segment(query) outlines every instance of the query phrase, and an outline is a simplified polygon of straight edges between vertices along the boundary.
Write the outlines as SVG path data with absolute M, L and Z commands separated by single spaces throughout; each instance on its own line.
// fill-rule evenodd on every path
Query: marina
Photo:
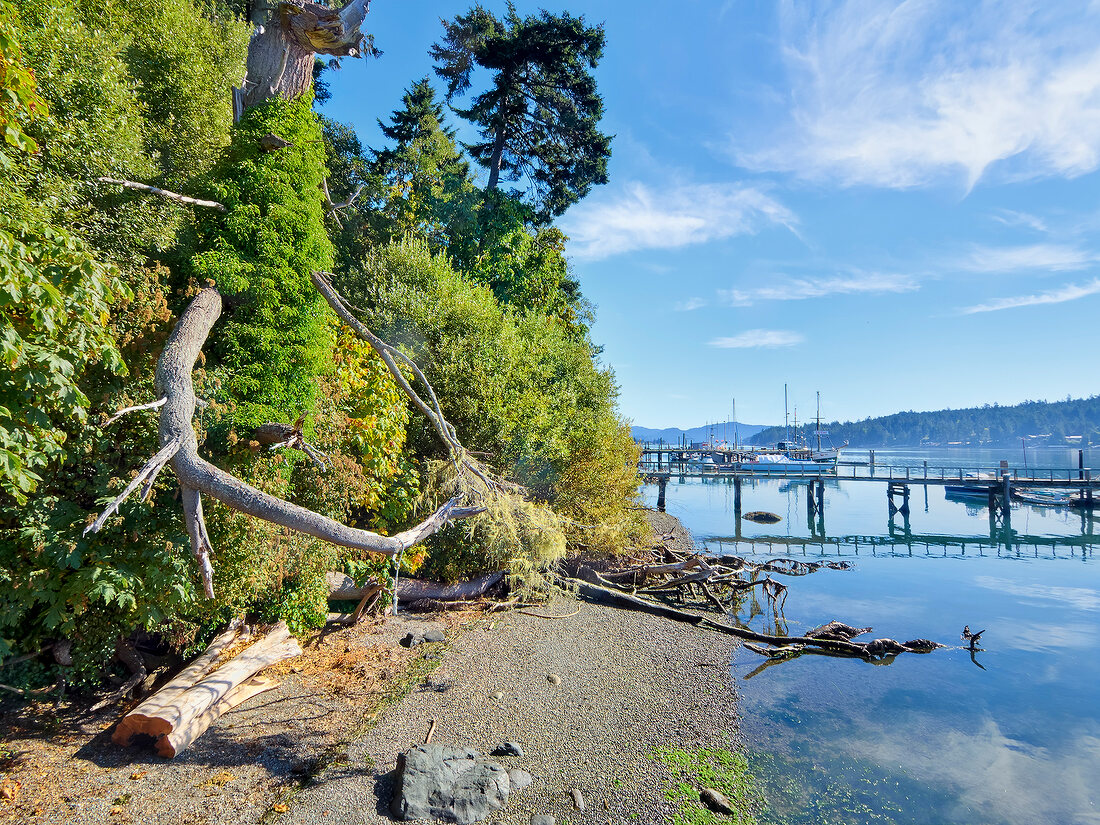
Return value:
M 734 478 L 702 474 L 668 482 L 667 506 L 690 530 L 707 553 L 761 562 L 782 557 L 818 563 L 818 572 L 792 579 L 776 576 L 791 589 L 782 606 L 747 597 L 726 619 L 759 632 L 795 635 L 833 619 L 874 627 L 874 634 L 896 638 L 927 637 L 949 646 L 933 655 L 904 657 L 873 665 L 809 655 L 776 663 L 745 651 L 731 665 L 742 708 L 742 732 L 768 804 L 762 823 L 943 823 L 1005 825 L 1094 822 L 1099 797 L 1088 776 L 1100 727 L 1100 666 L 1088 651 L 1100 617 L 1100 575 L 1093 556 L 1100 539 L 1088 509 L 1013 501 L 1009 523 L 981 497 L 957 498 L 938 484 L 913 486 L 907 513 L 891 509 L 880 485 L 843 477 L 803 478 L 741 477 L 743 507 L 773 512 L 780 521 L 767 525 L 739 518 Z M 994 453 L 969 450 L 897 451 L 875 469 L 931 466 L 951 474 L 999 466 Z M 1039 462 L 1058 476 L 1078 472 L 1076 451 L 1062 450 Z M 965 625 L 986 631 L 979 651 L 970 651 L 959 635 Z M 826 508 L 810 512 L 807 502 L 823 489 Z M 659 485 L 644 487 L 647 504 L 656 503 Z

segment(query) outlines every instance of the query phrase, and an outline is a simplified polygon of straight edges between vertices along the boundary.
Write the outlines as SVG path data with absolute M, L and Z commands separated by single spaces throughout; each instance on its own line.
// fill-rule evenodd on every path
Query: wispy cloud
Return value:
M 914 277 L 895 274 L 873 273 L 860 273 L 847 276 L 814 279 L 810 278 L 788 279 L 764 286 L 742 289 L 733 288 L 717 290 L 722 301 L 733 306 L 749 306 L 760 301 L 785 301 L 824 297 L 835 294 L 880 293 L 898 293 L 914 291 L 920 288 Z
M 1061 289 L 1037 294 L 1003 298 L 961 309 L 961 314 L 974 314 L 1030 306 L 1062 303 L 1075 300 L 1095 294 L 1100 293 L 1100 279 L 1095 279 L 1090 282 L 1078 285 L 1069 285 Z
M 807 178 L 904 189 L 946 179 L 962 181 L 969 190 L 995 164 L 1009 178 L 1076 177 L 1100 167 L 1100 43 L 1095 37 L 1100 4 L 1084 2 L 1021 3 L 1016 0 L 898 2 L 894 0 L 854 0 L 830 5 L 787 1 L 780 20 L 790 91 L 785 131 L 763 135 L 756 147 L 734 149 L 739 162 L 752 169 L 788 171 Z
M 1043 219 L 1031 214 L 1014 210 L 1002 209 L 998 214 L 992 215 L 994 220 L 1007 226 L 1021 226 L 1039 233 L 1046 233 L 1049 231 L 1047 223 Z
M 708 344 L 713 347 L 726 349 L 735 348 L 778 348 L 794 346 L 804 342 L 804 336 L 794 331 L 780 330 L 752 329 L 731 337 L 722 337 L 711 340 Z
M 679 311 L 691 311 L 702 308 L 706 306 L 706 302 L 703 298 L 694 297 L 678 302 L 674 305 L 674 310 Z
M 975 584 L 980 587 L 1022 597 L 1029 601 L 1038 600 L 1047 600 L 1056 601 L 1080 610 L 1100 610 L 1100 591 L 1092 588 L 1045 585 L 1021 582 L 1007 578 L 984 575 L 975 577 Z
M 977 246 L 965 257 L 956 264 L 957 268 L 968 271 L 988 273 L 1027 270 L 1067 271 L 1083 269 L 1097 262 L 1098 256 L 1093 252 L 1069 245 L 1040 243 L 1030 245 L 1003 247 Z
M 620 193 L 598 200 L 590 198 L 569 212 L 562 226 L 570 237 L 569 252 L 578 258 L 597 259 L 643 249 L 677 248 L 757 232 L 768 226 L 780 225 L 792 228 L 797 222 L 796 215 L 761 189 L 739 184 L 705 184 L 676 186 L 659 191 L 638 182 L 626 186 Z

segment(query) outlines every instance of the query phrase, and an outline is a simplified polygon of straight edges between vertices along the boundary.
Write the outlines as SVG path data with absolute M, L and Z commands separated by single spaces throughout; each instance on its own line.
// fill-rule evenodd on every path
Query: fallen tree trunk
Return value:
M 201 458 L 198 452 L 197 438 L 192 422 L 197 404 L 192 381 L 192 369 L 222 308 L 222 298 L 215 288 L 206 288 L 193 299 L 179 319 L 163 349 L 156 368 L 157 396 L 166 399 L 161 408 L 159 423 L 160 450 L 126 488 L 84 532 L 97 532 L 124 500 L 144 482 L 142 495 L 147 495 L 158 472 L 169 463 L 180 481 L 185 521 L 207 598 L 213 598 L 212 568 L 208 557 L 212 549 L 205 525 L 200 494 L 206 494 L 243 513 L 341 546 L 393 556 L 425 539 L 453 521 L 483 512 L 482 507 L 462 507 L 456 496 L 420 524 L 390 537 L 348 526 L 303 507 L 275 497 L 245 483 Z
M 409 603 L 426 600 L 447 601 L 459 601 L 481 597 L 494 586 L 503 580 L 505 572 L 498 571 L 468 581 L 455 584 L 444 584 L 413 579 L 404 579 L 398 582 L 397 593 L 399 602 Z M 373 593 L 378 584 L 369 582 L 360 588 L 353 579 L 345 574 L 331 572 L 327 574 L 329 586 L 329 600 L 358 600 Z
M 789 650 L 793 646 L 814 647 L 841 655 L 868 659 L 890 653 L 909 652 L 927 652 L 940 646 L 927 640 L 916 640 L 903 644 L 890 639 L 878 639 L 865 643 L 856 643 L 840 638 L 801 636 L 777 636 L 761 633 L 715 621 L 708 617 L 646 600 L 624 592 L 591 584 L 577 579 L 563 579 L 563 585 L 576 589 L 579 594 L 595 600 L 630 609 L 639 610 L 676 621 L 688 623 L 698 627 L 725 633 L 747 641 L 758 642 Z M 830 622 L 825 628 L 849 627 L 838 622 Z
M 112 736 L 114 744 L 126 746 L 139 734 L 153 736 L 158 755 L 170 758 L 181 752 L 225 712 L 250 697 L 275 686 L 270 680 L 252 678 L 262 669 L 285 659 L 300 655 L 301 648 L 281 621 L 263 637 L 211 674 L 206 674 L 224 650 L 236 640 L 238 629 L 234 627 L 219 636 L 201 656 L 167 685 L 123 718 Z

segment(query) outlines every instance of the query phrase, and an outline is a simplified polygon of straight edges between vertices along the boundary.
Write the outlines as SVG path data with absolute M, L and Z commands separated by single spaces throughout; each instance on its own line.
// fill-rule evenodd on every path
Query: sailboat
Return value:
M 838 448 L 831 445 L 827 448 L 823 448 L 821 438 L 829 435 L 828 431 L 822 430 L 821 426 L 820 405 L 820 393 L 818 390 L 817 395 L 817 404 L 816 427 L 814 434 L 816 438 L 816 449 L 811 451 L 811 457 L 812 461 L 820 463 L 831 463 L 835 464 L 839 459 L 840 455 L 840 451 L 848 445 L 848 440 Z

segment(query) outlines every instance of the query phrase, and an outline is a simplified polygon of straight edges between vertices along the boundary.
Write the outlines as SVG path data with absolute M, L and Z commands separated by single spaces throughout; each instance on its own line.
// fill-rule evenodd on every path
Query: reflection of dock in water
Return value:
M 825 524 L 826 502 L 826 487 L 836 490 L 850 479 L 836 478 L 783 479 L 779 491 L 797 494 L 805 489 L 807 538 L 775 537 L 772 542 L 823 543 L 833 546 L 854 546 L 857 538 L 864 547 L 908 546 L 912 543 L 949 547 L 968 545 L 985 548 L 1050 547 L 1092 548 L 1100 539 L 1095 532 L 1095 516 L 1092 493 L 1088 491 L 1087 503 L 1077 508 L 1080 515 L 1080 535 L 1059 537 L 1019 534 L 1012 528 L 1013 499 L 1006 474 L 996 485 L 984 488 L 982 497 L 953 499 L 965 504 L 987 506 L 989 518 L 989 537 L 960 537 L 929 534 L 914 535 L 911 528 L 910 487 L 906 481 L 885 479 L 888 516 L 887 537 L 827 537 Z M 766 541 L 760 537 L 742 537 L 743 487 L 747 495 L 760 484 L 781 479 L 731 475 L 712 477 L 703 484 L 725 484 L 733 488 L 735 534 L 722 540 L 752 543 Z M 665 474 L 647 479 L 659 484 L 657 508 L 665 511 L 668 482 L 687 483 L 687 477 Z M 1095 478 L 1090 471 L 1084 470 L 1085 482 L 1095 484 Z M 928 508 L 928 485 L 923 485 L 924 509 Z M 1016 507 L 1047 507 L 1031 503 L 1016 502 Z
M 904 557 L 922 556 L 963 558 L 988 555 L 1043 558 L 1091 557 L 1094 549 L 1100 545 L 1100 536 L 1092 533 L 1056 537 L 1018 533 L 1013 530 L 996 529 L 987 536 L 961 536 L 927 533 L 913 533 L 895 527 L 891 521 L 888 535 L 879 536 L 863 535 L 815 535 L 803 537 L 781 536 L 709 536 L 701 539 L 709 552 L 720 554 L 787 555 L 849 557 L 862 555 Z

